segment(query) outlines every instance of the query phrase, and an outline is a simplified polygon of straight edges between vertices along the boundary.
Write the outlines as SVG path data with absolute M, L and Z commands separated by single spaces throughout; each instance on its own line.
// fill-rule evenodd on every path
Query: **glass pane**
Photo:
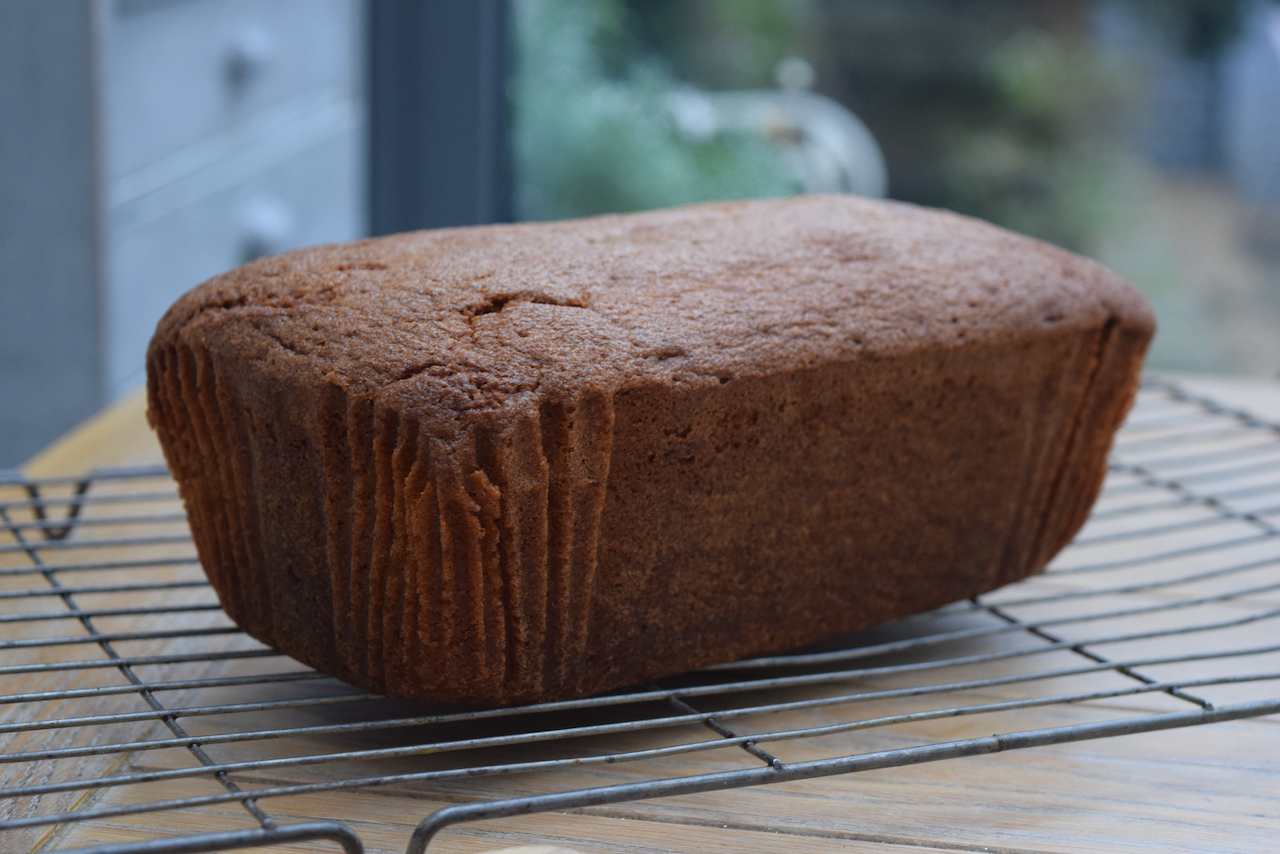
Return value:
M 1157 368 L 1275 375 L 1280 369 L 1280 4 L 1264 0 L 858 0 L 514 0 L 516 47 L 512 85 L 518 218 L 545 219 L 642 209 L 710 199 L 767 196 L 809 191 L 859 192 L 958 210 L 1093 256 L 1124 275 L 1148 296 L 1161 324 L 1149 364 Z

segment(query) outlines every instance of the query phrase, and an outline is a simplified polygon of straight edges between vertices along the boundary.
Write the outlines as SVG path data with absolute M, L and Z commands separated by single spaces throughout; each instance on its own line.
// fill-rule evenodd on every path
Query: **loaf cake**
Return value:
M 1111 438 L 1131 402 L 1154 323 L 1140 296 L 1106 269 L 1067 252 L 959 215 L 845 195 L 705 205 L 563 222 L 444 229 L 303 249 L 249 263 L 184 294 L 162 320 L 148 351 L 149 415 L 184 497 L 200 559 L 226 611 L 247 633 L 319 670 L 388 696 L 503 705 L 581 696 L 748 655 L 779 651 L 984 592 L 1039 571 L 1081 526 L 1101 484 Z

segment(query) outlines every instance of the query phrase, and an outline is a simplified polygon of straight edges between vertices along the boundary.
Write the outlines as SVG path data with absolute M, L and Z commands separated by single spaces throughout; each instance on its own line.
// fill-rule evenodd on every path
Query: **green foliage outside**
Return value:
M 995 108 L 947 129 L 943 141 L 941 198 L 946 206 L 1078 251 L 1089 252 L 1098 236 L 1107 231 L 1122 208 L 1128 144 L 1134 130 L 1127 125 L 1138 100 L 1135 69 L 1084 40 L 1029 30 L 1019 33 L 979 60 L 980 75 Z
M 1100 46 L 1090 30 L 1090 4 L 1053 0 L 672 0 L 515 0 L 516 68 L 513 85 L 517 169 L 516 210 L 521 219 L 544 219 L 650 208 L 709 199 L 781 195 L 798 191 L 796 182 L 769 143 L 750 133 L 718 134 L 704 140 L 683 136 L 667 107 L 671 92 L 688 83 L 706 90 L 770 87 L 777 60 L 789 55 L 805 56 L 818 70 L 817 90 L 852 108 L 878 138 L 889 165 L 891 196 L 953 209 L 1086 253 L 1125 215 L 1127 183 L 1141 132 L 1138 119 L 1152 72 L 1145 59 Z M 1239 27 L 1238 0 L 1119 0 L 1151 38 L 1174 53 L 1197 57 L 1223 50 Z
M 520 0 L 514 5 L 517 46 L 513 92 L 516 175 L 515 206 L 517 219 L 540 220 L 646 209 L 707 200 L 787 195 L 797 191 L 797 183 L 769 143 L 754 134 L 721 132 L 699 139 L 682 133 L 669 108 L 669 98 L 680 84 L 661 60 L 631 50 L 627 40 L 627 9 L 615 0 Z

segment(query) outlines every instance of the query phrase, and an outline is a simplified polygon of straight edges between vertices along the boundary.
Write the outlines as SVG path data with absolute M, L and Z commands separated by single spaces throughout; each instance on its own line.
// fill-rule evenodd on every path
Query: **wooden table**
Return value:
M 861 852 L 881 854 L 925 854 L 929 852 L 1272 852 L 1280 850 L 1280 720 L 1270 717 L 1039 748 L 741 790 L 716 792 L 491 822 L 441 837 L 430 851 L 476 851 L 546 842 L 589 852 Z M 369 850 L 401 852 L 414 826 L 427 813 L 476 791 L 494 797 L 537 790 L 539 781 L 493 779 L 483 788 L 424 791 L 404 786 L 273 800 L 265 807 L 278 824 L 340 817 L 360 834 Z M 28 462 L 23 471 L 32 476 L 77 474 L 97 466 L 160 460 L 159 449 L 146 426 L 142 398 L 136 395 L 91 421 Z M 245 811 L 235 803 L 77 824 L 52 832 L 15 833 L 0 842 L 0 851 L 50 850 L 250 826 Z M 1280 384 L 1265 381 L 1183 377 L 1184 386 L 1280 421 Z M 1086 705 L 1019 712 L 1023 729 L 1089 720 L 1097 710 Z M 194 784 L 176 782 L 151 791 L 109 790 L 84 803 L 97 809 L 121 799 L 181 795 Z M 604 785 L 629 779 L 619 768 L 583 768 L 583 785 Z M 670 759 L 664 774 L 697 773 L 707 770 L 704 759 Z M 166 767 L 164 760 L 146 756 L 121 760 L 131 767 Z M 1277 641 L 1274 623 L 1262 622 L 1256 629 L 1259 644 Z M 332 846 L 299 844 L 287 850 L 333 850 Z M 59 744 L 56 731 L 32 735 Z M 28 751 L 36 741 L 28 739 L 18 746 Z

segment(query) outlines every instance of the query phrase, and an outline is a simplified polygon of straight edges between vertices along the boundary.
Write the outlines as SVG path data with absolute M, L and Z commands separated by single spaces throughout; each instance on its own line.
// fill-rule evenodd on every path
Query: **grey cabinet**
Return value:
M 142 384 L 144 350 L 157 320 L 178 295 L 209 277 L 259 255 L 302 245 L 359 238 L 367 232 L 364 72 L 364 3 L 358 0 L 7 0 L 0 9 L 0 159 L 0 466 L 17 463 L 80 418 Z M 65 358 L 37 358 L 36 353 L 65 353 Z
M 103 28 L 103 160 L 107 177 L 105 224 L 105 378 L 109 398 L 124 394 L 142 382 L 142 354 L 156 322 L 176 296 L 208 277 L 257 256 L 297 246 L 363 237 L 365 226 L 361 12 L 355 0 L 188 0 L 177 2 L 115 0 Z

